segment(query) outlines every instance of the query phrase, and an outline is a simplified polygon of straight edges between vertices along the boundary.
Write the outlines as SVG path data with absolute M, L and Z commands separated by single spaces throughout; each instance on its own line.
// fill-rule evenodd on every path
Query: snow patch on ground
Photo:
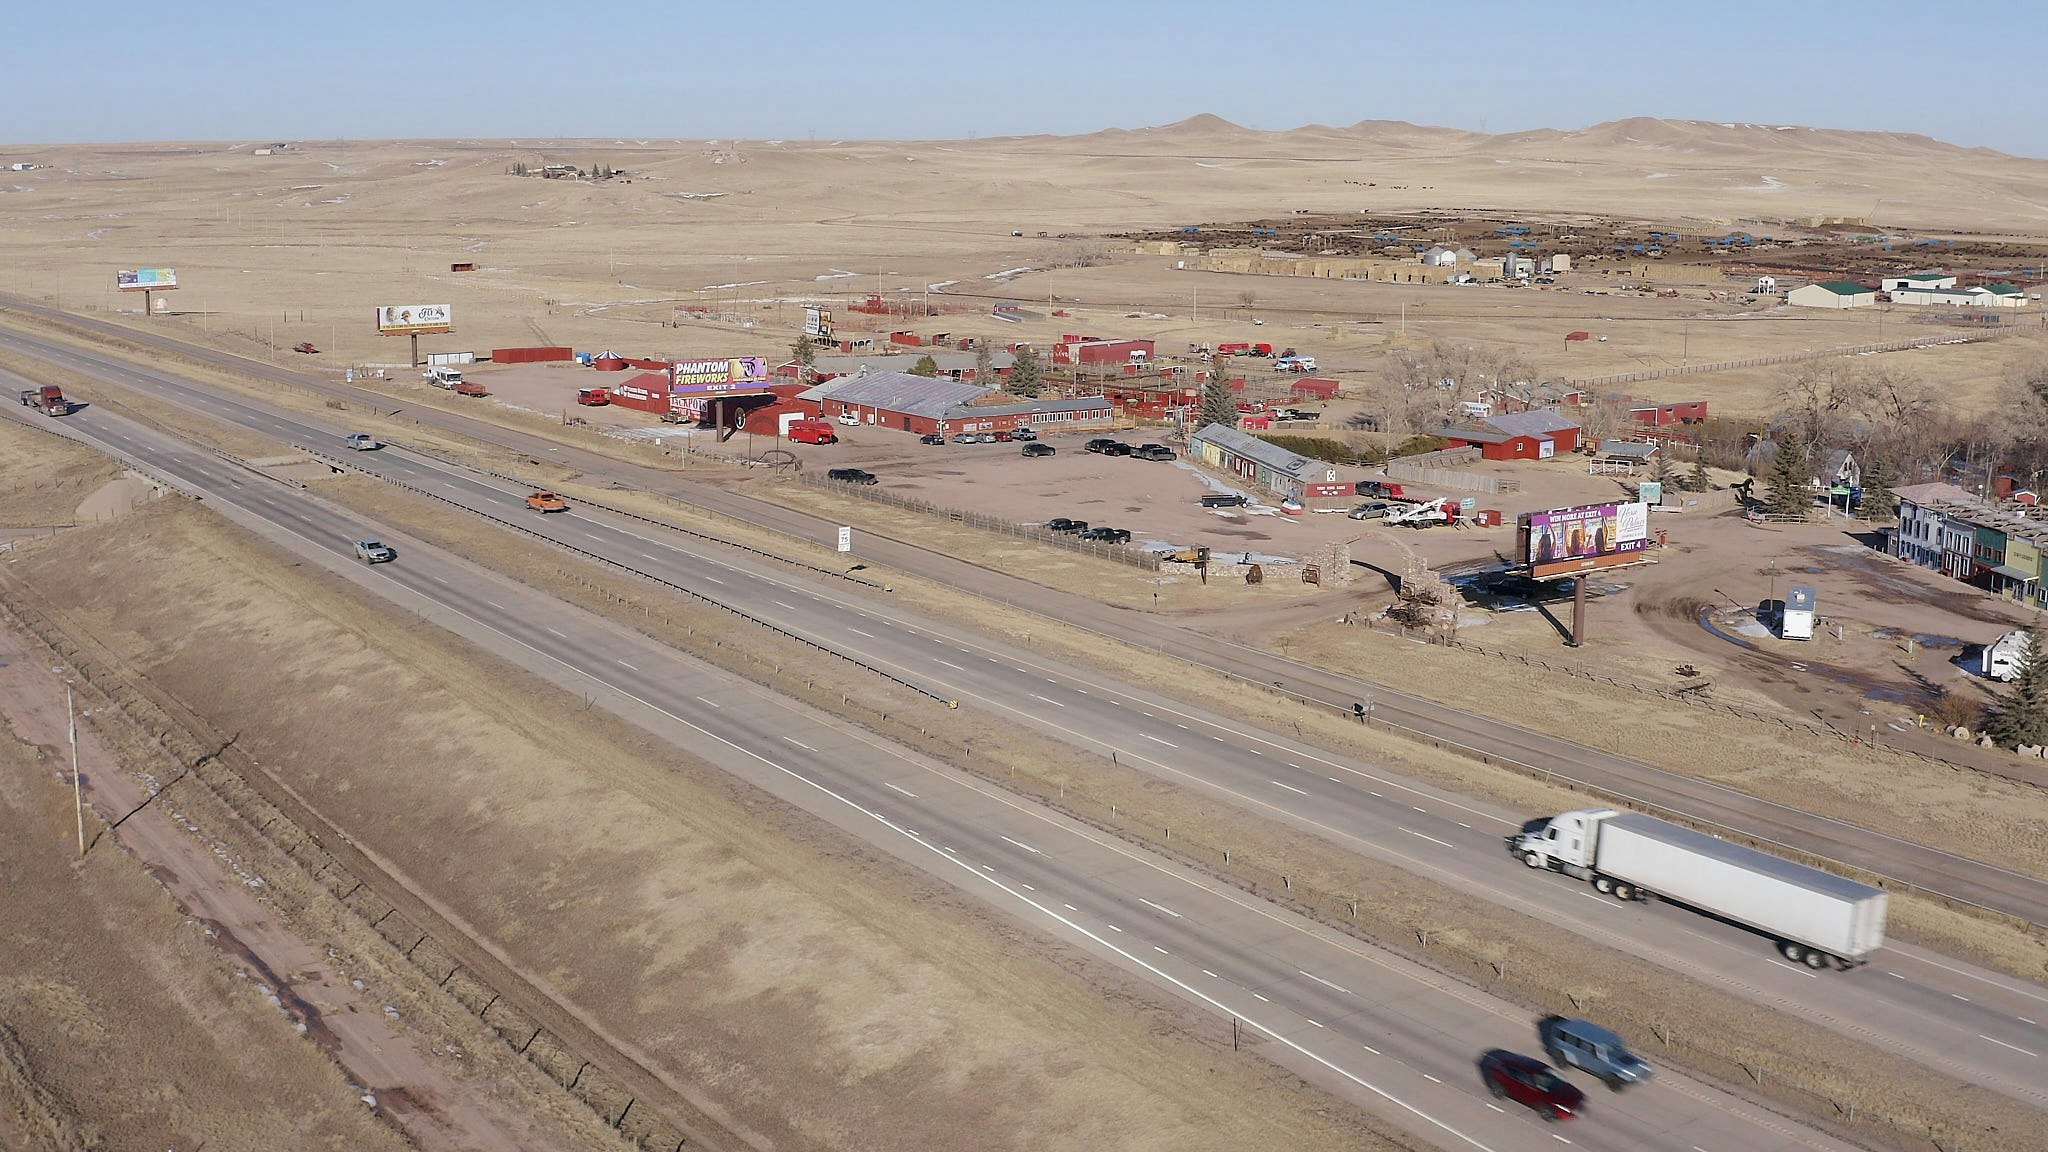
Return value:
M 1672 177 L 1670 173 L 1657 172 L 1646 175 L 1645 179 L 1651 180 L 1664 179 Z
M 987 275 L 983 279 L 992 281 L 1003 280 L 1008 280 L 1020 275 L 1032 272 L 1034 269 L 1027 267 L 1019 267 Z
M 833 268 L 826 274 L 819 275 L 814 278 L 817 282 L 856 277 L 859 273 Z

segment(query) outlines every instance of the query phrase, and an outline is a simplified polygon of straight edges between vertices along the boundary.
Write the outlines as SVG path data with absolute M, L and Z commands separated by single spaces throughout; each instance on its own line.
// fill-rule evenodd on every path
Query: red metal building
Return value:
M 1708 401 L 1694 401 L 1661 403 L 1647 402 L 1630 402 L 1630 418 L 1636 424 L 1648 427 L 1662 427 L 1674 424 L 1695 424 L 1704 422 L 1707 418 Z
M 1148 339 L 1110 340 L 1067 333 L 1053 345 L 1051 361 L 1056 366 L 1110 366 L 1132 363 L 1134 353 L 1142 353 L 1141 359 L 1148 362 L 1155 356 L 1156 342 Z
M 1579 425 L 1552 409 L 1538 409 L 1526 412 L 1502 414 L 1447 428 L 1439 434 L 1457 446 L 1478 447 L 1483 458 L 1492 460 L 1545 459 L 1573 452 L 1577 448 Z

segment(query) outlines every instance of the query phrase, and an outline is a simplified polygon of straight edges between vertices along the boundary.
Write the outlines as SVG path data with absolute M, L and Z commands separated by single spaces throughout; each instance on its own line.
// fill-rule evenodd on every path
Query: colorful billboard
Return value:
M 732 359 L 679 361 L 671 366 L 672 392 L 703 394 L 740 391 L 758 391 L 765 387 L 769 379 L 769 365 L 764 357 L 741 357 Z
M 831 310 L 808 306 L 805 310 L 805 335 L 815 342 L 831 342 L 833 338 L 833 323 Z
M 387 306 L 377 309 L 377 329 L 381 335 L 408 335 L 452 332 L 453 328 L 451 307 L 447 305 L 413 305 L 409 306 Z
M 174 289 L 178 287 L 174 268 L 141 268 L 117 271 L 117 289 L 121 291 L 152 291 Z
M 1601 504 L 1524 514 L 1518 520 L 1518 559 L 1528 566 L 1531 576 L 1541 578 L 1635 563 L 1648 542 L 1648 505 L 1642 502 Z

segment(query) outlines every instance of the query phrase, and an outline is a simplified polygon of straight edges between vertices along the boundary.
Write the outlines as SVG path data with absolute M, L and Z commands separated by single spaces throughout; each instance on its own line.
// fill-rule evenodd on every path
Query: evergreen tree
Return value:
M 1044 390 L 1042 366 L 1036 350 L 1026 345 L 1018 349 L 1014 356 L 1014 362 L 1005 390 L 1014 395 L 1028 399 L 1034 399 L 1040 396 Z
M 1787 433 L 1779 438 L 1769 474 L 1770 490 L 1765 509 L 1775 515 L 1804 518 L 1811 507 L 1810 471 L 1807 445 L 1795 434 Z
M 1891 478 L 1888 467 L 1882 459 L 1874 459 L 1862 478 L 1863 495 L 1860 507 L 1862 516 L 1867 519 L 1882 522 L 1895 519 L 1897 511 L 1897 501 L 1891 490 Z
M 1198 423 L 1203 426 L 1211 424 L 1220 424 L 1226 427 L 1237 427 L 1238 413 L 1221 360 L 1211 367 L 1202 395 Z
M 987 339 L 977 339 L 976 344 L 975 378 L 977 382 L 987 385 L 994 380 L 994 347 Z
M 1691 491 L 1704 492 L 1711 488 L 1711 479 L 1706 468 L 1703 451 L 1696 450 L 1693 456 L 1691 468 L 1687 477 L 1687 486 Z
M 1666 449 L 1660 445 L 1658 452 L 1652 457 L 1652 480 L 1662 485 L 1666 491 L 1674 489 L 1675 470 Z
M 930 378 L 938 376 L 940 371 L 939 365 L 931 354 L 925 354 L 917 360 L 907 372 L 912 375 Z
M 2048 745 L 2048 659 L 2041 658 L 2045 641 L 2038 626 L 2027 629 L 2028 645 L 2027 656 L 2010 688 L 1996 699 L 1988 711 L 1984 731 L 2002 746 Z

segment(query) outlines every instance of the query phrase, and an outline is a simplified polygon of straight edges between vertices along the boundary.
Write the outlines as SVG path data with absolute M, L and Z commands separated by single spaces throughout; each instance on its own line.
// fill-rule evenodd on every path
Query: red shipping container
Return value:
M 529 363 L 573 360 L 573 350 L 568 347 L 543 347 L 494 348 L 489 355 L 492 363 Z

